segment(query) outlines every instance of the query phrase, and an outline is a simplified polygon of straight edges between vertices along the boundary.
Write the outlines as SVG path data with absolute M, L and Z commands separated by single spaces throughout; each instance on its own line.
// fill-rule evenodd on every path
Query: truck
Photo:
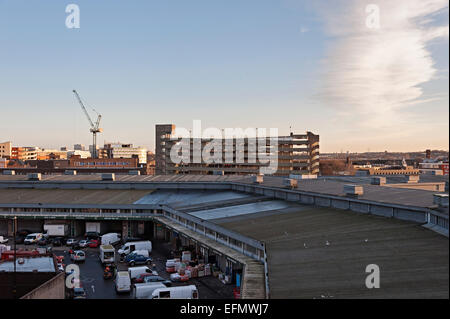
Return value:
M 111 245 L 102 245 L 101 244 L 100 249 L 99 257 L 102 264 L 110 263 L 114 263 L 115 261 L 115 250 L 113 246 Z
M 45 224 L 44 227 L 45 234 L 51 237 L 64 237 L 69 235 L 69 225 L 65 224 Z

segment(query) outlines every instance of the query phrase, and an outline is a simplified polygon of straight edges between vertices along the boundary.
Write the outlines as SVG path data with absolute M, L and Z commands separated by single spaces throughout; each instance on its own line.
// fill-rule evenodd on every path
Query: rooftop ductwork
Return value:
M 357 197 L 364 194 L 363 188 L 361 185 L 345 184 L 344 187 L 344 192 L 346 196 L 355 197 Z
M 33 181 L 39 181 L 43 178 L 42 177 L 41 173 L 29 173 L 28 176 L 28 180 Z
M 382 185 L 386 184 L 386 177 L 372 177 L 371 180 L 371 184 L 374 185 Z
M 101 175 L 103 181 L 115 181 L 115 174 L 113 173 L 103 173 L 102 176 Z

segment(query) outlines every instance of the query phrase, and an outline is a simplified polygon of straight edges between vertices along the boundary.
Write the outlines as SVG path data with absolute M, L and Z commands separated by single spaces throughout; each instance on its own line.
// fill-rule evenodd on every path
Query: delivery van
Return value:
M 150 283 L 141 283 L 135 284 L 133 285 L 132 298 L 135 299 L 150 299 L 152 298 L 152 294 L 156 289 L 161 288 L 166 288 L 166 287 L 163 283 L 159 282 L 152 282 Z
M 119 234 L 115 233 L 108 233 L 101 236 L 101 244 L 104 245 L 114 245 L 118 244 L 121 240 L 121 238 Z
M 149 267 L 145 266 L 140 266 L 136 267 L 129 267 L 128 270 L 129 275 L 131 282 L 142 274 L 149 273 L 156 275 L 158 275 L 158 273 L 151 270 Z
M 116 293 L 129 292 L 131 291 L 131 282 L 129 274 L 127 271 L 118 271 L 116 275 L 114 282 Z
M 121 247 L 118 251 L 119 255 L 124 256 L 136 250 L 147 250 L 150 254 L 152 250 L 152 243 L 149 241 L 140 241 L 138 242 L 128 242 Z
M 34 233 L 27 235 L 25 239 L 24 240 L 24 244 L 26 245 L 30 244 L 34 244 L 38 242 L 43 236 L 43 234 L 41 233 Z
M 152 295 L 152 299 L 198 299 L 198 291 L 195 285 L 191 285 L 187 286 L 171 287 L 163 288 L 159 288 L 153 291 Z
M 109 263 L 114 263 L 115 261 L 115 250 L 113 246 L 111 245 L 101 245 L 100 248 L 99 257 L 102 264 Z

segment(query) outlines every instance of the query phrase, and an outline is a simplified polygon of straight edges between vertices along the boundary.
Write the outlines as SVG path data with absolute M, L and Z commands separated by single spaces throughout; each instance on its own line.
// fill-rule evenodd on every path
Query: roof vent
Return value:
M 344 192 L 346 196 L 357 197 L 364 194 L 363 189 L 364 188 L 360 185 L 346 184 L 344 186 Z
M 297 179 L 288 178 L 284 178 L 286 179 L 283 179 L 283 184 L 285 187 L 292 188 L 296 188 L 298 187 L 298 183 Z
M 418 183 L 420 178 L 420 176 L 418 175 L 407 175 L 406 178 L 406 182 L 409 183 Z
M 449 206 L 449 195 L 447 194 L 434 194 L 433 197 L 434 204 L 439 206 L 439 208 L 448 208 Z
M 372 177 L 371 180 L 371 184 L 374 185 L 382 185 L 386 184 L 386 177 Z
M 264 179 L 264 175 L 262 174 L 258 174 L 254 176 L 253 177 L 253 182 L 256 183 L 260 184 L 263 183 Z
M 313 179 L 317 179 L 317 175 L 313 174 L 290 174 L 289 177 L 290 178 L 298 180 Z
M 103 174 L 102 175 L 102 180 L 105 181 L 115 181 L 115 174 L 113 173 L 105 173 Z
M 32 173 L 28 174 L 28 180 L 35 181 L 39 181 L 43 178 L 42 177 L 41 173 Z

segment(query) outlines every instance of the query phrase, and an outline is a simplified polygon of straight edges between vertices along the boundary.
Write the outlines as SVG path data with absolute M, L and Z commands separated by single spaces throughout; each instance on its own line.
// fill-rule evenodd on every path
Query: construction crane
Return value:
M 96 121 L 95 124 L 94 124 L 89 115 L 81 99 L 76 90 L 72 90 L 75 95 L 91 126 L 90 131 L 93 135 L 93 149 L 92 156 L 93 158 L 97 158 L 97 133 L 99 133 L 103 132 L 103 128 L 99 128 L 101 118 L 101 114 L 99 114 L 96 110 L 92 108 L 92 109 L 97 115 L 98 116 Z

